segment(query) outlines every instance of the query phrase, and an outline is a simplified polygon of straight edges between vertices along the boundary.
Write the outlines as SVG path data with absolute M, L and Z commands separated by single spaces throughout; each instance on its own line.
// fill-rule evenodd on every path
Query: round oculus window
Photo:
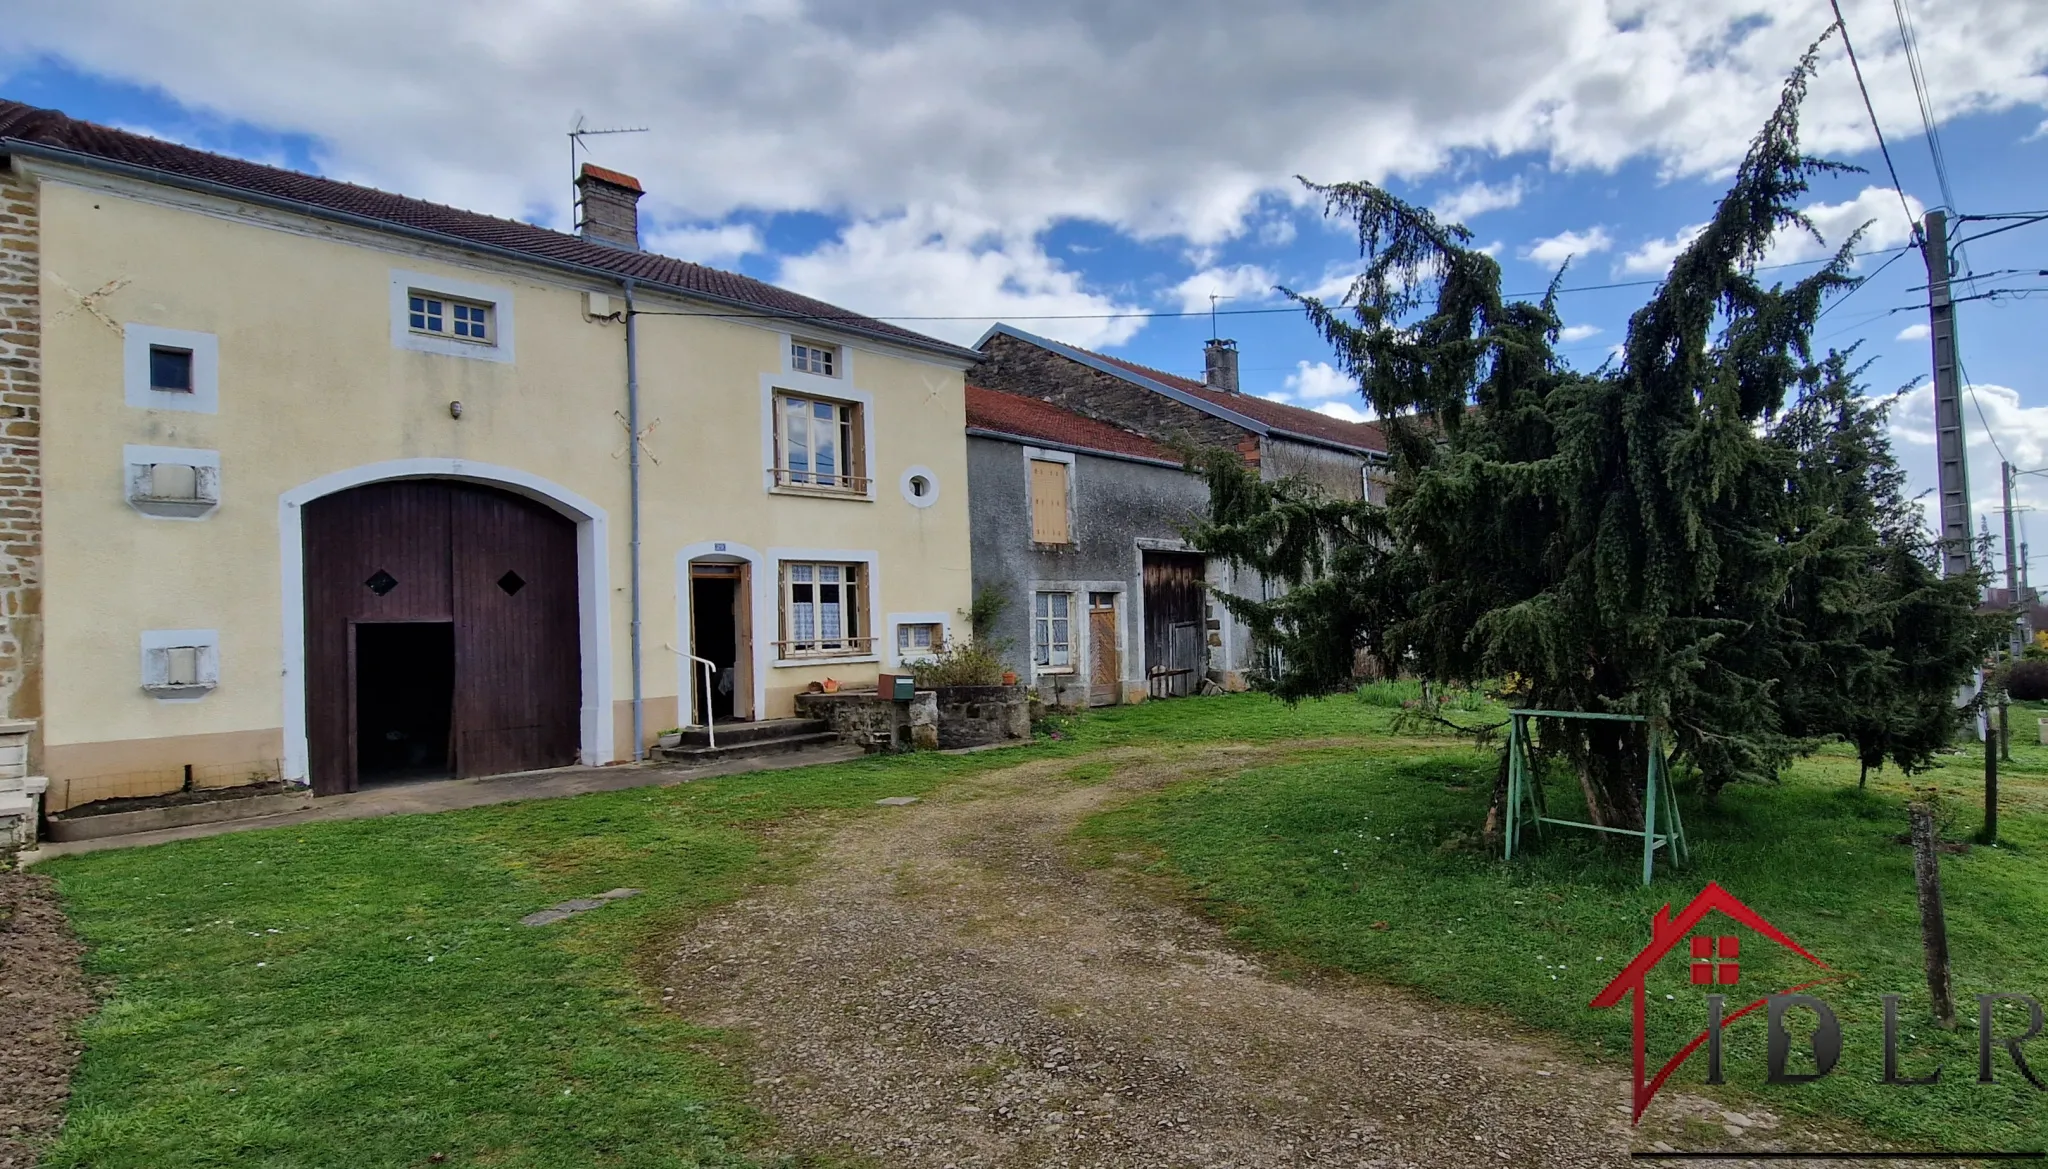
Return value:
M 936 501 L 939 493 L 939 484 L 935 473 L 923 466 L 913 466 L 904 471 L 899 484 L 901 492 L 906 501 L 919 508 L 931 507 Z

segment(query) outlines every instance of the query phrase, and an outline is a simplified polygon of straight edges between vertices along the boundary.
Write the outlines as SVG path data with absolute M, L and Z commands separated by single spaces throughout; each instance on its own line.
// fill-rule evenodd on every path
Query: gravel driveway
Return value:
M 800 883 L 768 889 L 701 923 L 682 938 L 664 990 L 675 1010 L 737 1034 L 760 1106 L 778 1122 L 770 1152 L 894 1166 L 1602 1166 L 1626 1164 L 1629 1147 L 1768 1146 L 1786 1135 L 1774 1117 L 1725 1113 L 1705 1100 L 1660 1098 L 1655 1120 L 1630 1133 L 1624 1068 L 1596 1067 L 1494 1017 L 1431 1005 L 1414 995 L 1353 979 L 1280 980 L 1227 944 L 1221 932 L 1127 873 L 1075 864 L 1069 834 L 1086 815 L 1176 779 L 1235 772 L 1285 755 L 1287 746 L 1104 752 L 1117 767 L 1108 781 L 1067 778 L 1079 759 L 1046 760 L 960 782 L 924 802 L 860 818 L 831 837 Z M 1800 1146 L 1838 1147 L 1835 1138 L 1808 1132 Z

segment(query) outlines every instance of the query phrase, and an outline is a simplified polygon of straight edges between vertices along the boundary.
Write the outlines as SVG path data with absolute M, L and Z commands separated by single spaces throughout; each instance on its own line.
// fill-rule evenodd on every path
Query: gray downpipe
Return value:
M 633 759 L 636 763 L 643 758 L 645 744 L 642 669 L 641 540 L 640 443 L 636 313 L 634 301 L 634 281 L 624 280 L 628 450 L 629 483 L 630 577 L 630 635 Z

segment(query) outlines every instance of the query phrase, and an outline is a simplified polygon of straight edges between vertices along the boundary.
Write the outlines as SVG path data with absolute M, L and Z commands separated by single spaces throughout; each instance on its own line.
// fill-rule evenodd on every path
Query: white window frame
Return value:
M 400 349 L 509 364 L 515 360 L 515 329 L 513 295 L 510 289 L 437 274 L 391 269 L 389 286 L 392 345 Z M 415 295 L 431 296 L 449 304 L 449 333 L 436 333 L 412 329 L 410 301 Z M 457 303 L 485 308 L 490 336 L 482 341 L 456 336 L 452 331 L 452 306 Z
M 408 327 L 413 333 L 429 337 L 451 339 L 473 345 L 496 345 L 495 311 L 493 304 L 454 297 L 435 290 L 416 288 L 407 292 Z
M 795 662 L 877 658 L 874 634 L 865 630 L 861 619 L 864 609 L 872 613 L 871 584 L 867 564 L 857 560 L 819 559 L 782 559 L 777 562 L 779 594 L 777 605 L 777 660 Z M 839 635 L 830 638 L 823 634 L 824 603 L 815 590 L 834 583 L 839 587 Z M 798 588 L 804 585 L 813 590 L 810 600 L 802 603 L 812 606 L 812 637 L 800 640 L 796 621 L 799 603 L 795 598 Z M 819 579 L 828 570 L 838 570 L 841 580 L 833 583 Z M 817 648 L 799 649 L 799 640 Z M 798 580 L 799 573 L 808 573 L 810 580 Z M 845 579 L 851 569 L 852 580 Z
M 140 634 L 141 684 L 143 691 L 163 702 L 195 701 L 204 697 L 219 686 L 219 633 L 215 630 L 149 630 Z M 173 682 L 170 677 L 170 665 L 174 653 L 179 650 L 194 651 L 195 676 L 187 682 Z
M 840 378 L 844 367 L 842 357 L 843 347 L 802 337 L 786 338 L 785 352 L 788 369 L 795 373 L 836 379 Z M 821 361 L 825 368 L 816 368 Z
M 891 664 L 900 665 L 929 659 L 953 644 L 952 615 L 945 612 L 932 611 L 928 612 L 900 612 L 888 614 L 885 623 L 888 633 L 888 656 Z M 900 643 L 900 629 L 912 626 L 937 626 L 941 643 L 928 651 L 905 652 Z
M 220 501 L 220 453 L 214 450 L 138 445 L 123 445 L 124 489 L 128 504 L 143 515 L 158 519 L 203 520 L 218 509 Z M 187 466 L 194 469 L 197 499 L 162 499 L 153 492 L 154 468 L 159 465 Z
M 941 492 L 937 475 L 928 466 L 912 465 L 904 470 L 899 479 L 899 490 L 904 500 L 914 507 L 922 509 L 935 505 Z M 921 496 L 916 492 L 913 482 L 920 478 L 924 480 L 927 488 Z
M 1034 675 L 1071 674 L 1076 673 L 1075 593 L 1058 589 L 1040 589 L 1032 593 L 1032 632 L 1031 658 Z M 1063 643 L 1053 640 L 1054 622 L 1064 620 L 1067 625 L 1067 640 Z M 1062 597 L 1066 602 L 1064 618 L 1052 614 L 1051 600 Z M 1063 663 L 1053 661 L 1055 647 L 1065 646 L 1066 659 Z M 1041 617 L 1039 611 L 1041 597 L 1047 601 L 1047 613 Z M 1047 650 L 1047 661 L 1039 662 L 1039 650 L 1042 644 Z
M 132 323 L 122 325 L 124 399 L 128 406 L 143 409 L 213 414 L 218 412 L 218 339 L 215 334 Z M 189 392 L 156 390 L 152 387 L 150 350 L 157 347 L 185 350 L 192 354 L 192 388 Z
M 776 488 L 799 493 L 867 498 L 873 495 L 874 477 L 868 473 L 872 460 L 867 444 L 866 408 L 863 403 L 841 397 L 779 389 L 773 394 L 773 459 L 769 470 Z M 817 430 L 821 420 L 816 417 L 816 406 L 830 407 L 836 413 L 830 424 L 839 469 L 829 474 L 832 484 L 818 482 L 827 475 L 816 470 Z M 788 465 L 792 415 L 787 403 L 804 402 L 807 408 L 802 413 L 809 468 L 801 472 Z M 862 444 L 861 466 L 851 473 L 847 470 L 855 440 Z

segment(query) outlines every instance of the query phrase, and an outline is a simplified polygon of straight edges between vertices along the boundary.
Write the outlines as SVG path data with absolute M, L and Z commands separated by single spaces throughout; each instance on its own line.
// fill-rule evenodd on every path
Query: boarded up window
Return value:
M 1070 544 L 1068 502 L 1069 464 L 1033 458 L 1030 462 L 1031 509 L 1033 542 L 1043 544 Z

